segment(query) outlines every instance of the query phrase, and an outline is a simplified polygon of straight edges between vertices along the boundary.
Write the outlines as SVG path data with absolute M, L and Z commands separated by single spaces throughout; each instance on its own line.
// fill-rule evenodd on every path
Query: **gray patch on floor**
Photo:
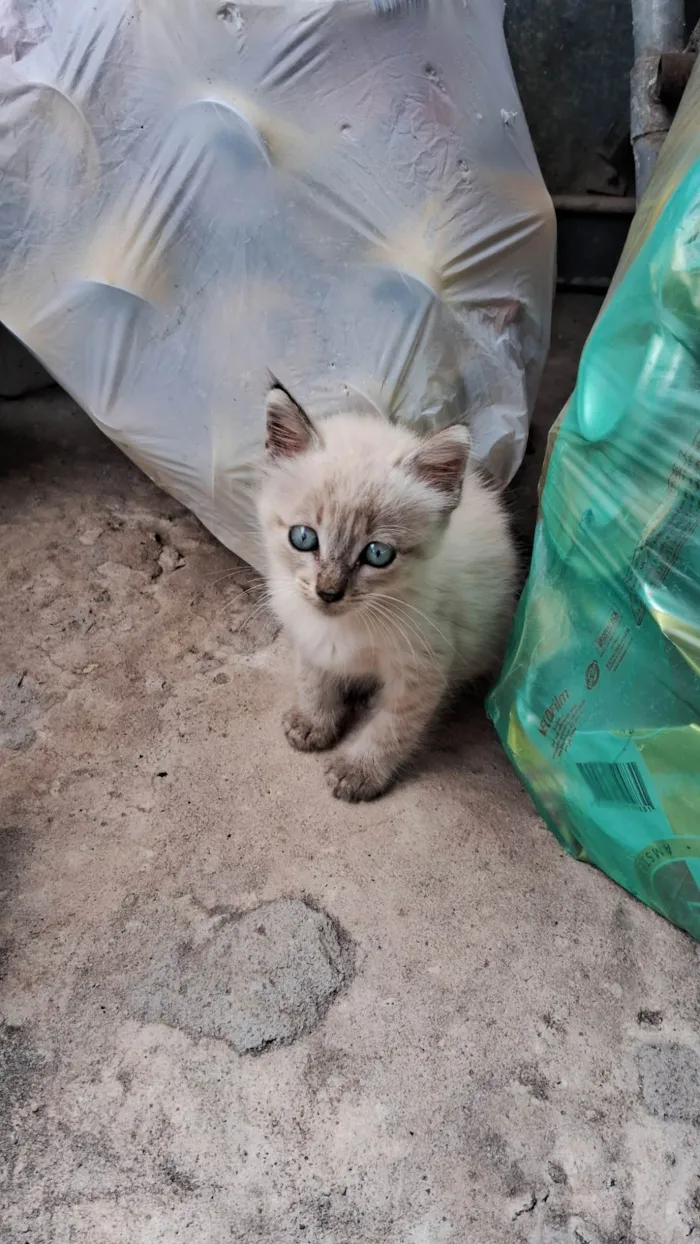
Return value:
M 0 676 L 0 748 L 16 751 L 29 746 L 35 741 L 36 733 L 31 723 L 36 714 L 38 697 L 36 688 L 25 673 L 12 673 Z
M 640 1047 L 637 1058 L 641 1080 L 642 1099 L 650 1113 L 662 1119 L 681 1120 L 700 1126 L 700 1056 L 695 1049 L 673 1043 L 665 1045 L 649 1045 Z
M 45 1069 L 45 1062 L 34 1048 L 25 1031 L 20 1027 L 16 1027 L 0 1022 L 0 1145 L 5 1146 L 10 1136 L 9 1123 L 13 1112 L 20 1107 L 29 1104 L 31 1109 L 30 1096 L 40 1074 Z
M 207 933 L 197 941 L 188 936 L 150 950 L 148 968 L 129 990 L 129 1008 L 143 1022 L 162 1022 L 195 1037 L 224 1039 L 238 1054 L 255 1053 L 289 1043 L 312 1031 L 322 1020 L 333 1000 L 349 983 L 353 970 L 353 953 L 349 938 L 327 914 L 298 899 L 287 898 L 262 904 L 245 913 L 213 912 Z

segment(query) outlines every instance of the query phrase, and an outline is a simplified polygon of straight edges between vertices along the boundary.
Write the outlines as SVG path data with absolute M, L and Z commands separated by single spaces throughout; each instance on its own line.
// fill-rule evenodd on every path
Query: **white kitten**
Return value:
M 298 663 L 298 702 L 283 718 L 290 745 L 302 750 L 332 749 L 351 724 L 349 693 L 358 688 L 375 690 L 369 711 L 329 760 L 326 771 L 334 796 L 349 800 L 371 799 L 385 791 L 415 749 L 448 690 L 493 669 L 499 659 L 512 612 L 517 563 L 507 521 L 497 495 L 468 464 L 469 436 L 463 426 L 453 426 L 422 438 L 379 417 L 337 414 L 316 428 L 292 397 L 275 381 L 267 400 L 266 470 L 259 503 L 271 604 L 295 646 Z

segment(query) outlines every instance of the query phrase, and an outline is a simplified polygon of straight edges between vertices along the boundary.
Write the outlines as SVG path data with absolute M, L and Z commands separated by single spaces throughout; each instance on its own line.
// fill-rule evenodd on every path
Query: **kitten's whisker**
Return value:
M 246 595 L 257 586 L 264 587 L 264 579 L 250 567 L 241 567 L 223 573 L 215 571 L 203 576 L 211 580 L 192 596 L 192 604 L 198 602 L 210 589 L 215 590 L 221 583 L 233 578 L 237 575 L 245 573 L 254 576 L 249 583 L 238 582 L 233 585 L 240 590 L 239 595 Z M 211 575 L 219 575 L 214 580 Z
M 420 667 L 421 663 L 411 641 L 410 635 L 401 622 L 401 620 L 395 617 L 378 602 L 372 601 L 375 610 L 375 614 L 378 618 L 383 617 L 390 641 L 393 637 L 391 633 L 391 628 L 394 628 L 405 642 L 411 653 L 412 658 L 416 666 Z M 414 631 L 414 637 L 420 641 L 422 637 Z
M 254 610 L 250 614 L 246 614 L 235 628 L 235 632 L 241 630 L 246 627 L 259 616 L 268 610 L 268 603 L 265 601 L 255 606 Z M 231 602 L 226 602 L 217 612 L 215 617 L 219 617 L 224 613 Z
M 236 556 L 235 554 L 231 553 L 230 558 L 232 564 L 207 571 L 202 571 L 202 578 L 208 578 L 223 573 L 244 573 L 255 574 L 262 577 L 252 566 Z M 224 554 L 229 551 L 220 546 L 216 551 Z
M 241 621 L 235 632 L 237 633 L 252 622 L 258 616 L 266 611 L 273 617 L 275 616 L 274 610 L 271 606 L 271 595 L 266 589 L 255 602 L 255 606 L 251 613 L 247 614 Z M 228 600 L 217 610 L 214 616 L 218 617 L 236 600 L 240 600 L 239 596 Z M 285 593 L 290 599 L 294 594 L 289 591 Z
M 424 648 L 428 654 L 434 657 L 435 655 L 433 648 L 426 636 L 414 619 L 409 617 L 398 615 L 395 609 L 391 609 L 384 603 L 381 594 L 375 594 L 371 598 L 378 609 L 381 608 L 388 620 L 398 628 L 401 622 L 406 626 L 410 627 L 411 632 Z
M 358 611 L 358 615 L 363 623 L 367 631 L 370 649 L 374 649 L 374 638 L 371 626 L 371 618 L 367 616 L 365 609 L 360 608 Z
M 199 600 L 211 589 L 213 590 L 229 580 L 229 576 L 222 576 L 218 579 L 200 589 L 193 597 L 193 602 Z M 236 590 L 236 594 L 241 598 L 250 595 L 255 589 L 257 584 L 252 582 L 248 583 L 234 582 L 230 585 Z
M 384 610 L 392 625 L 406 641 L 412 653 L 415 662 L 418 668 L 427 665 L 431 666 L 436 670 L 441 670 L 441 680 L 447 684 L 448 679 L 446 673 L 442 668 L 442 662 L 423 632 L 417 628 L 412 619 L 404 617 L 400 618 L 377 601 L 376 608 Z M 420 662 L 404 628 L 410 626 L 412 635 L 417 638 L 424 650 L 426 661 Z
M 374 611 L 371 607 L 367 609 L 369 620 L 376 621 L 380 629 L 379 638 L 381 642 L 383 636 L 385 643 L 387 638 L 391 644 L 395 641 L 395 633 L 383 618 L 381 613 L 378 609 Z M 402 666 L 401 671 L 401 682 L 402 688 L 405 688 L 406 681 L 405 670 Z
M 207 586 L 215 586 L 219 583 L 227 579 L 234 579 L 240 576 L 246 575 L 253 579 L 262 580 L 262 576 L 251 567 L 239 567 L 224 571 L 215 571 L 207 572 L 200 577 L 207 580 Z
M 438 634 L 452 651 L 457 655 L 457 651 L 454 646 L 445 634 L 430 617 L 411 603 L 396 597 L 381 593 L 377 593 L 377 596 L 384 600 L 388 601 L 401 606 L 406 609 L 410 609 L 431 626 Z

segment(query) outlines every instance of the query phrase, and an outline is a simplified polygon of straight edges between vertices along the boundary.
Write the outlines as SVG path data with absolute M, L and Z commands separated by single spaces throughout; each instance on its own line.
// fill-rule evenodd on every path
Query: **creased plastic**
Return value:
M 549 824 L 572 854 L 595 864 L 638 897 L 700 940 L 700 74 L 695 73 L 636 220 L 612 290 L 584 350 L 575 391 L 553 435 L 529 580 L 518 613 L 504 670 L 488 705 L 501 738 Z
M 252 502 L 267 372 L 277 374 L 317 418 L 356 403 L 426 427 L 465 417 L 473 428 L 476 456 L 502 484 L 510 480 L 521 460 L 548 339 L 554 262 L 554 221 L 511 75 L 498 0 L 339 0 L 335 3 L 238 3 L 210 0 L 0 0 L 0 317 L 104 429 L 153 479 L 188 505 L 232 549 L 257 564 Z

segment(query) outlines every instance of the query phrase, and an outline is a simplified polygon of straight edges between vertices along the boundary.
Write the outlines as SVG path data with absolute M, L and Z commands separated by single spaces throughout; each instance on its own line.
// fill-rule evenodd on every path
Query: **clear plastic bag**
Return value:
M 251 493 L 262 438 L 264 388 L 270 369 L 320 418 L 352 402 L 425 427 L 467 416 L 473 430 L 476 456 L 502 484 L 513 476 L 525 451 L 529 418 L 548 344 L 554 264 L 554 216 L 537 165 L 512 76 L 502 30 L 502 4 L 489 0 L 344 0 L 333 4 L 168 0 L 0 0 L 0 317 L 120 446 L 158 483 L 182 500 L 232 549 L 257 564 Z

